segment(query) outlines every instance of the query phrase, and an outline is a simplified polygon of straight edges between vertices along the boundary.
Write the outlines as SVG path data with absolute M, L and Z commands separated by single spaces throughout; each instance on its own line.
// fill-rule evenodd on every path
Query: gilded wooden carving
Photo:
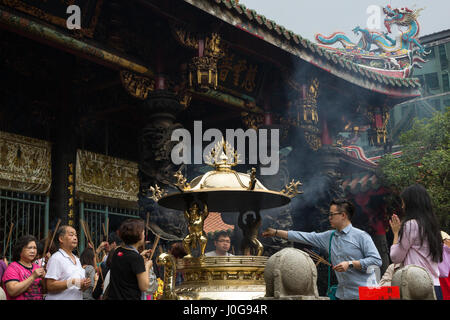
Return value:
M 137 201 L 137 195 L 139 191 L 138 170 L 138 164 L 133 162 L 112 157 L 83 150 L 77 150 L 76 175 L 76 194 L 78 198 L 83 199 L 85 195 L 103 198 L 115 199 L 134 202 Z
M 51 173 L 51 146 L 50 142 L 40 140 L 5 132 L 0 132 L 0 188 L 10 190 L 25 192 L 44 194 L 48 194 L 50 190 L 52 180 Z
M 179 25 L 173 25 L 172 24 L 171 29 L 177 41 L 182 45 L 190 49 L 198 49 L 198 35 L 194 33 L 189 31 L 185 28 Z
M 241 112 L 241 117 L 242 121 L 246 128 L 250 128 L 256 130 L 264 124 L 264 115 L 262 114 L 245 112 Z
M 149 91 L 154 91 L 155 81 L 146 77 L 137 75 L 123 69 L 120 73 L 121 82 L 128 93 L 134 97 L 143 100 L 147 98 Z

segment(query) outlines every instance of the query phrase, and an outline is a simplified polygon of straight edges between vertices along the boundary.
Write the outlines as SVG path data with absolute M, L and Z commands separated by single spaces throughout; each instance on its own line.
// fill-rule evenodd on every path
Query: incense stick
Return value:
M 106 240 L 109 244 L 109 217 L 108 216 L 105 222 L 106 224 Z
M 46 256 L 50 249 L 54 240 L 54 238 L 56 234 L 58 229 L 61 222 L 61 219 L 58 219 L 54 232 L 53 232 L 51 240 L 46 251 L 44 251 L 44 257 Z
M 323 263 L 327 265 L 332 266 L 329 262 L 319 255 L 307 249 L 303 249 L 310 255 L 310 257 L 318 263 Z
M 48 233 L 45 239 L 45 242 L 44 247 L 42 259 L 39 264 L 40 267 L 42 267 L 42 263 L 45 261 L 46 253 L 47 249 L 49 245 L 50 236 Z
M 149 217 L 150 213 L 148 211 L 146 217 L 146 222 L 145 235 L 145 239 L 147 239 L 148 235 L 149 221 Z
M 324 259 L 320 256 L 316 254 L 315 253 L 308 250 L 309 253 L 312 258 L 319 261 L 319 262 L 323 262 L 327 264 L 329 264 L 329 262 Z
M 326 261 L 322 259 L 313 257 L 311 255 L 312 261 L 313 259 L 316 263 L 316 266 L 321 263 L 322 263 L 326 265 L 331 266 L 331 264 Z
M 4 255 L 6 258 L 6 253 L 8 249 L 9 244 L 12 232 L 14 225 L 14 223 L 12 223 L 10 227 L 10 228 L 6 244 L 5 249 Z
M 105 227 L 106 221 L 105 224 L 102 224 L 103 233 L 105 238 L 107 238 L 106 229 Z
M 157 235 L 153 245 L 151 254 L 150 259 L 151 260 L 153 256 L 157 245 L 160 239 L 161 238 Z
M 319 263 L 322 263 L 326 265 L 331 266 L 331 264 L 324 260 L 319 258 L 316 258 L 312 257 L 313 260 L 317 262 L 317 266 Z

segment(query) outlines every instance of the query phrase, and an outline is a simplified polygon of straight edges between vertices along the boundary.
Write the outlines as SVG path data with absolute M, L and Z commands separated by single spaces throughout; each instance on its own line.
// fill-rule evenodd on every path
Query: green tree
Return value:
M 385 185 L 389 186 L 393 192 L 398 193 L 411 184 L 418 183 L 422 184 L 428 191 L 432 199 L 435 212 L 439 218 L 442 230 L 450 231 L 450 153 L 449 149 L 450 145 L 450 108 L 447 108 L 445 113 L 436 112 L 432 118 L 420 120 L 415 119 L 412 128 L 400 136 L 400 143 L 402 146 L 403 155 L 399 158 L 395 158 L 391 155 L 387 155 L 382 158 L 379 163 L 379 169 Z

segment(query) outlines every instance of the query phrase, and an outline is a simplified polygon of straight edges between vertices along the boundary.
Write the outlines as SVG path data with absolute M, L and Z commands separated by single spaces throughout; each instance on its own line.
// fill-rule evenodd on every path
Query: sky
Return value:
M 384 6 L 390 4 L 392 8 L 397 8 L 407 7 L 411 9 L 424 8 L 419 17 L 419 22 L 421 29 L 420 36 L 426 35 L 448 29 L 450 29 L 450 0 L 350 0 L 240 0 L 247 8 L 253 9 L 258 13 L 301 36 L 315 42 L 314 35 L 320 33 L 326 36 L 330 35 L 334 32 L 341 31 L 347 34 L 354 42 L 357 38 L 353 34 L 352 29 L 357 26 L 367 28 L 368 20 L 372 21 L 371 14 L 366 12 L 368 8 L 372 5 Z M 384 15 L 382 15 L 381 22 L 382 31 L 386 31 L 383 24 Z M 399 30 L 391 30 L 396 34 Z

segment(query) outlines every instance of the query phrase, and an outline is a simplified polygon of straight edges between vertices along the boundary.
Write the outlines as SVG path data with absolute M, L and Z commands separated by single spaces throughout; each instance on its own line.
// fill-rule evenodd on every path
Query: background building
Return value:
M 411 127 L 412 121 L 416 117 L 420 119 L 432 116 L 433 112 L 441 112 L 450 106 L 449 63 L 450 65 L 450 29 L 421 37 L 420 41 L 431 53 L 427 56 L 427 60 L 422 69 L 414 69 L 413 76 L 419 79 L 422 85 L 422 96 L 416 98 L 396 105 L 390 112 L 390 119 L 389 128 L 390 136 L 394 144 L 398 141 L 400 134 Z

